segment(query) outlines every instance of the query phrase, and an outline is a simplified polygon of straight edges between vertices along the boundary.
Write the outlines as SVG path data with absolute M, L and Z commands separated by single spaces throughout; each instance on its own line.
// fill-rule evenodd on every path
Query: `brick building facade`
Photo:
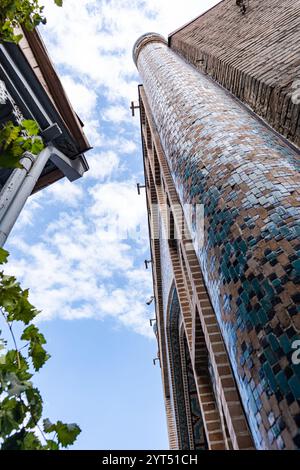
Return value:
M 296 50 L 299 46 L 299 20 L 294 22 L 298 7 L 287 2 L 238 2 L 225 0 L 204 15 L 171 35 L 168 43 L 154 32 L 142 36 L 134 45 L 134 58 L 143 82 L 139 87 L 140 108 L 147 202 L 149 220 L 159 352 L 171 449 L 300 449 L 300 367 L 296 348 L 300 337 L 300 179 L 299 134 L 299 105 L 292 98 L 292 84 L 297 78 Z M 270 55 L 282 65 L 273 76 L 271 62 L 264 68 Z M 295 42 L 285 41 L 286 26 L 289 22 Z M 283 49 L 291 56 L 284 60 Z M 246 11 L 240 9 L 245 3 Z

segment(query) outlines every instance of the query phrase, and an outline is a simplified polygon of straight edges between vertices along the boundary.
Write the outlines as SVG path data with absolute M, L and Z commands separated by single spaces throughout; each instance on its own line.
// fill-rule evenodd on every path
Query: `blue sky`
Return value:
M 109 0 L 65 0 L 63 9 L 55 7 L 52 0 L 45 0 L 47 23 L 41 32 L 73 106 L 85 124 L 86 133 L 94 149 L 86 155 L 91 169 L 83 178 L 72 184 L 65 180 L 59 182 L 31 197 L 12 232 L 7 247 L 11 252 L 8 270 L 22 280 L 22 286 L 30 288 L 31 301 L 42 311 L 40 325 L 48 340 L 48 349 L 52 357 L 36 379 L 45 400 L 45 415 L 52 420 L 60 419 L 80 424 L 82 432 L 74 448 L 83 449 L 168 449 L 168 444 L 160 372 L 159 367 L 152 366 L 152 358 L 156 357 L 157 344 L 148 320 L 154 316 L 153 305 L 149 307 L 144 303 L 152 294 L 151 270 L 145 271 L 143 262 L 149 255 L 145 198 L 136 194 L 136 182 L 143 182 L 142 159 L 139 137 L 139 118 L 131 118 L 130 101 L 137 100 L 137 86 L 139 79 L 131 57 L 132 45 L 141 34 L 152 30 L 166 35 L 218 2 L 214 0 L 172 0 Z

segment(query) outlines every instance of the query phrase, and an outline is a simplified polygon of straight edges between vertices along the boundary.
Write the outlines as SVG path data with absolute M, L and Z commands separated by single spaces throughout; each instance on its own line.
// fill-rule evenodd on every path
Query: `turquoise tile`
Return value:
M 289 386 L 296 400 L 300 399 L 300 381 L 296 376 L 292 376 L 288 381 Z
M 290 391 L 289 385 L 286 377 L 284 371 L 280 371 L 276 376 L 276 380 L 282 393 L 285 395 L 287 395 Z

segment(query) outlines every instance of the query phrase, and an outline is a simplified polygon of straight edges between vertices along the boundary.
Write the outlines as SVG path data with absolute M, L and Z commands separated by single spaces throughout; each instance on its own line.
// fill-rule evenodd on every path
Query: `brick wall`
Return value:
M 255 111 L 260 116 L 266 120 L 271 126 L 298 146 L 300 146 L 300 105 L 293 103 L 291 96 L 297 97 L 297 86 L 300 87 L 300 2 L 288 0 L 249 0 L 249 7 L 243 16 L 235 0 L 224 0 L 208 12 L 170 36 L 169 40 L 171 48 L 183 56 L 192 64 L 209 75 Z
M 177 233 L 181 232 L 183 220 L 183 213 L 165 155 L 162 148 L 142 85 L 139 89 L 143 148 L 145 171 L 145 180 L 150 183 L 146 189 L 151 237 L 151 248 L 158 331 L 159 352 L 165 396 L 170 448 L 194 448 L 193 428 L 196 436 L 206 436 L 202 442 L 196 441 L 196 447 L 206 447 L 206 440 L 209 449 L 245 449 L 254 448 L 233 378 L 228 357 L 225 353 L 225 349 L 216 318 L 211 308 L 207 291 L 204 285 L 199 265 L 192 244 L 183 238 L 177 248 L 165 238 L 169 231 L 167 220 L 171 213 L 165 209 L 168 200 Z M 182 327 L 187 340 L 187 344 L 194 368 L 194 374 L 200 409 L 196 414 L 203 417 L 203 426 L 202 420 L 191 418 L 189 410 L 196 397 L 184 398 L 178 387 L 185 373 L 180 363 L 182 356 L 178 341 Z M 158 220 L 152 201 L 159 202 L 160 225 L 158 246 L 156 237 L 158 233 L 156 229 Z M 206 368 L 200 360 L 199 340 L 206 359 Z M 208 356 L 214 379 L 214 388 L 210 380 L 208 369 Z M 225 415 L 229 434 L 225 432 Z M 160 174 L 154 186 L 154 176 Z M 174 297 L 178 298 L 179 304 L 174 303 Z M 199 319 L 201 328 L 195 326 Z M 214 395 L 214 390 L 218 398 L 217 403 Z M 167 347 L 163 346 L 164 340 Z
M 163 43 L 161 38 L 151 35 L 136 44 L 135 55 L 149 104 L 181 203 L 203 204 L 205 217 L 204 245 L 197 249 L 197 255 L 209 295 L 224 338 L 249 422 L 256 447 L 262 449 L 300 448 L 299 420 L 300 414 L 300 367 L 291 361 L 292 343 L 300 337 L 299 289 L 300 275 L 300 193 L 299 156 L 214 83 L 183 61 Z

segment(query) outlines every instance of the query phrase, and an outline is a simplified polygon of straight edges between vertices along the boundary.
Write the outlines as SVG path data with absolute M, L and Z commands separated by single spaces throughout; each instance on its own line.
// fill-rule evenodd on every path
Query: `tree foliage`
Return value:
M 8 342 L 2 336 L 0 330 L 0 449 L 5 450 L 55 450 L 72 445 L 81 431 L 77 424 L 67 424 L 60 421 L 52 423 L 46 418 L 41 425 L 43 407 L 43 401 L 39 391 L 33 384 L 32 379 L 35 373 L 43 367 L 50 357 L 45 348 L 46 341 L 44 336 L 33 322 L 40 312 L 28 300 L 29 291 L 22 289 L 15 277 L 6 275 L 0 270 L 0 313 L 9 332 L 13 347 L 8 346 Z M 8 252 L 0 247 L 0 264 L 7 262 Z M 14 331 L 15 325 L 21 332 L 19 341 L 17 341 Z
M 43 15 L 44 7 L 40 5 L 39 0 L 0 0 L 0 42 L 4 41 L 18 43 L 22 37 L 22 34 L 16 34 L 16 28 L 20 26 L 24 27 L 27 30 L 31 31 L 40 24 L 46 24 L 46 19 Z M 55 4 L 62 7 L 63 0 L 54 0 Z
M 27 151 L 34 155 L 39 154 L 44 147 L 42 139 L 38 136 L 39 130 L 38 124 L 33 120 L 23 120 L 20 125 L 16 125 L 11 121 L 6 122 L 0 129 L 0 168 L 21 168 L 20 159 L 24 153 Z
M 32 379 L 35 373 L 43 367 L 50 357 L 45 348 L 46 341 L 44 336 L 33 322 L 40 312 L 29 302 L 29 290 L 23 290 L 14 276 L 9 276 L 0 271 L 0 315 L 10 335 L 10 342 L 3 338 L 0 329 L 0 450 L 56 450 L 72 445 L 81 431 L 77 424 L 69 424 L 58 421 L 52 424 L 47 418 L 42 421 L 43 401 L 40 392 L 33 384 Z M 43 140 L 39 137 L 39 125 L 33 120 L 23 120 L 20 125 L 16 125 L 11 121 L 6 122 L 0 129 L 0 168 L 17 168 L 22 167 L 20 160 L 23 154 L 27 151 L 36 156 L 44 147 Z M 31 32 L 38 24 L 47 22 L 42 12 L 44 7 L 39 4 L 39 0 L 0 0 L 0 43 L 4 41 L 18 43 L 22 36 L 16 33 L 16 29 L 19 25 Z M 0 247 L 0 265 L 6 263 L 9 253 Z M 18 342 L 15 333 L 15 325 L 21 332 Z M 63 0 L 53 0 L 58 6 L 62 6 Z

